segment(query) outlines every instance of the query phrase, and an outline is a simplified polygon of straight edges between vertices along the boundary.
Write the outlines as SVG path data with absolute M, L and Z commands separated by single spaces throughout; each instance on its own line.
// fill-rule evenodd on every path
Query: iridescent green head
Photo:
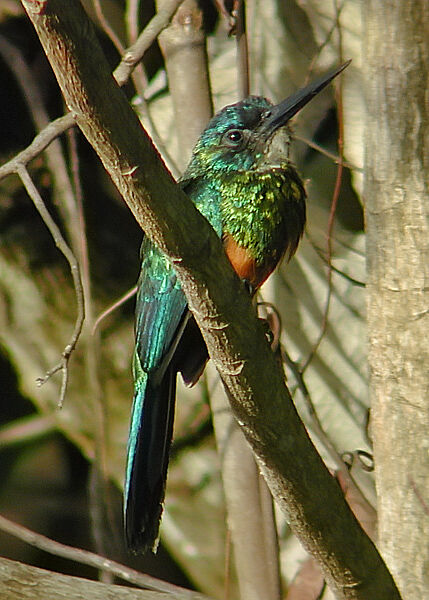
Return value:
M 250 170 L 258 160 L 262 157 L 265 150 L 265 140 L 259 134 L 259 126 L 263 119 L 265 114 L 269 114 L 272 105 L 265 97 L 251 96 L 242 101 L 224 108 L 214 116 L 200 137 L 194 149 L 190 168 L 198 167 L 206 171 L 223 171 Z
M 300 90 L 275 106 L 264 97 L 256 96 L 250 96 L 244 100 L 226 107 L 214 116 L 200 137 L 194 149 L 191 161 L 184 178 L 195 177 L 201 174 L 214 176 L 216 172 L 225 173 L 233 171 L 244 171 L 258 169 L 259 165 L 264 162 L 271 145 L 271 141 L 280 128 L 284 128 L 288 136 L 287 123 L 302 108 L 348 65 L 350 61 Z

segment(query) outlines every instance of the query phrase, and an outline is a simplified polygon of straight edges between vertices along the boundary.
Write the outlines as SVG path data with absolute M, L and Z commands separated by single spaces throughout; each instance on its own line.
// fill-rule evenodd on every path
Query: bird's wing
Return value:
M 171 348 L 180 329 L 180 325 L 186 312 L 187 302 L 175 272 L 169 261 L 149 240 L 145 239 L 142 245 L 142 264 L 138 287 L 136 306 L 136 350 L 142 370 L 150 374 L 156 371 L 163 370 L 163 365 L 167 356 L 171 355 Z M 158 375 L 162 378 L 162 372 Z
M 135 388 L 128 444 L 126 479 L 124 489 L 125 530 L 128 548 L 135 551 L 153 549 L 156 545 L 164 495 L 169 452 L 173 426 L 176 380 L 176 370 L 172 357 L 188 317 L 187 302 L 173 269 L 168 259 L 146 238 L 142 245 L 142 263 L 136 307 L 136 343 L 133 366 Z

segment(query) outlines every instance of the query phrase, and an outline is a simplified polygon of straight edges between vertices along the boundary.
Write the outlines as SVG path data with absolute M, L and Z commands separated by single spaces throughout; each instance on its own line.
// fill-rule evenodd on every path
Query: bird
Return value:
M 303 183 L 289 156 L 292 135 L 288 124 L 291 118 L 347 67 L 348 61 L 275 105 L 262 96 L 252 96 L 224 108 L 212 118 L 196 143 L 189 165 L 179 181 L 180 186 L 206 218 L 223 242 L 224 249 L 234 269 L 253 296 L 283 258 L 289 261 L 295 253 L 304 230 L 306 219 L 306 195 Z M 188 308 L 187 301 L 171 261 L 145 236 L 141 248 L 141 265 L 136 302 L 135 331 L 136 344 L 133 359 L 134 394 L 129 433 L 124 490 L 124 529 L 126 546 L 131 553 L 155 552 L 158 545 L 174 419 L 177 373 L 181 374 L 186 385 L 192 386 L 197 382 L 209 358 L 206 346 L 197 325 Z

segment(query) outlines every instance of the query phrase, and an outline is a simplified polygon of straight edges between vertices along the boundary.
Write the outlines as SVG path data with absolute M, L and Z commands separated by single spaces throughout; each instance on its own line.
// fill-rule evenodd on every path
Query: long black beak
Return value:
M 278 104 L 271 108 L 268 115 L 260 125 L 259 132 L 268 136 L 272 135 L 277 129 L 284 125 L 314 97 L 321 91 L 338 75 L 351 63 L 350 59 L 338 68 L 328 73 L 290 96 Z

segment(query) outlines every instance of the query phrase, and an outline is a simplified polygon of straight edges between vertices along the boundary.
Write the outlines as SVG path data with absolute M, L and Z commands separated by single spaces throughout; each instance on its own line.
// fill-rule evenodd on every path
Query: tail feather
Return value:
M 128 447 L 126 477 L 124 493 L 124 512 L 126 544 L 132 552 L 144 552 L 148 550 L 155 550 L 158 542 L 160 521 L 162 513 L 169 455 L 173 429 L 176 383 L 176 369 L 169 365 L 159 382 L 153 375 L 144 373 L 137 381 L 133 404 Z

